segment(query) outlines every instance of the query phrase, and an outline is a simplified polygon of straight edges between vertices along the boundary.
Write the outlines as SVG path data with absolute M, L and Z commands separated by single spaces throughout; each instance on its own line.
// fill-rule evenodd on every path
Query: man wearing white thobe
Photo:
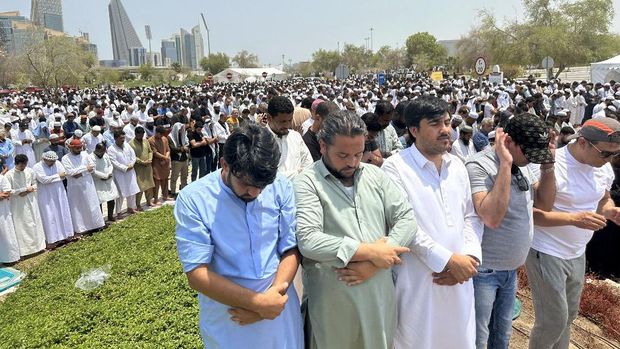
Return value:
M 34 171 L 27 167 L 28 157 L 23 154 L 18 154 L 15 160 L 15 167 L 5 175 L 10 184 L 12 189 L 10 202 L 11 204 L 11 211 L 20 253 L 21 256 L 26 256 L 39 252 L 45 248 L 45 236 L 39 208 L 36 200 L 36 196 L 37 183 Z
M 36 163 L 35 153 L 33 148 L 33 144 L 35 140 L 34 134 L 28 129 L 28 124 L 24 122 L 20 122 L 18 130 L 11 130 L 11 139 L 15 147 L 15 154 L 23 154 L 27 155 L 28 159 L 28 166 L 31 167 Z
M 125 142 L 125 133 L 122 131 L 114 131 L 114 144 L 108 148 L 107 152 L 114 168 L 113 173 L 115 182 L 120 195 L 116 202 L 116 209 L 117 215 L 121 213 L 123 199 L 127 199 L 127 213 L 131 214 L 135 213 L 136 206 L 135 195 L 140 192 L 137 182 L 134 166 L 136 159 L 135 151 Z
M 276 96 L 270 101 L 268 107 L 268 128 L 274 136 L 281 152 L 281 156 L 277 171 L 291 180 L 305 168 L 309 166 L 313 163 L 311 155 L 301 135 L 292 129 L 294 107 L 288 98 Z
M 473 128 L 467 125 L 459 127 L 459 139 L 453 142 L 451 151 L 450 152 L 451 154 L 457 156 L 464 164 L 470 156 L 476 153 L 475 147 L 472 140 Z
M 415 144 L 387 159 L 381 167 L 394 182 L 400 186 L 413 207 L 418 224 L 418 233 L 423 232 L 431 238 L 420 242 L 417 237 L 411 245 L 412 252 L 401 255 L 402 264 L 394 269 L 396 277 L 395 285 L 399 312 L 394 348 L 450 349 L 455 348 L 475 349 L 476 325 L 474 307 L 474 290 L 471 278 L 481 257 L 480 242 L 483 226 L 474 209 L 467 171 L 464 165 L 457 157 L 447 153 L 450 142 L 450 117 L 448 111 L 448 104 L 435 97 L 421 97 L 437 105 L 432 112 L 419 113 L 421 108 L 406 108 L 407 125 L 416 139 Z M 419 248 L 426 245 L 426 250 Z
M 96 145 L 103 142 L 104 138 L 101 132 L 101 127 L 97 125 L 92 128 L 90 132 L 86 133 L 83 137 L 82 140 L 85 146 L 85 150 L 90 154 L 94 152 Z
M 94 153 L 90 155 L 91 160 L 95 166 L 93 174 L 94 178 L 93 178 L 100 204 L 101 203 L 117 199 L 119 195 L 116 185 L 113 181 L 113 172 L 114 168 L 109 156 L 105 152 L 105 147 L 103 152 Z
M 0 174 L 0 263 L 13 263 L 18 261 L 20 257 L 18 241 L 16 236 L 12 219 L 10 206 L 11 188 L 10 184 L 4 175 Z
M 37 186 L 38 190 L 37 200 L 40 210 L 42 221 L 47 243 L 51 245 L 57 242 L 71 238 L 74 234 L 69 205 L 65 189 L 63 183 L 65 176 L 65 170 L 63 165 L 58 161 L 58 157 L 56 153 L 52 151 L 48 151 L 43 154 L 41 161 L 33 166 L 33 170 L 35 174 L 38 184 Z
M 128 124 L 124 126 L 123 130 L 125 133 L 125 140 L 128 144 L 135 136 L 135 129 L 138 125 L 139 121 L 139 117 L 136 115 L 131 115 L 130 119 Z
M 92 177 L 92 173 L 94 170 L 94 164 L 86 152 L 82 150 L 82 143 L 79 139 L 75 139 L 70 142 L 69 147 L 71 152 L 62 158 L 62 163 L 65 168 L 67 177 L 67 194 L 70 207 L 73 225 L 75 233 L 83 233 L 103 227 L 105 225 L 99 203 L 94 183 Z
M 585 109 L 587 104 L 584 96 L 585 92 L 585 88 L 579 86 L 576 90 L 576 96 L 574 97 L 575 101 L 575 109 L 573 113 L 571 113 L 570 120 L 570 124 L 574 126 L 575 125 L 581 125 L 582 122 L 585 115 Z

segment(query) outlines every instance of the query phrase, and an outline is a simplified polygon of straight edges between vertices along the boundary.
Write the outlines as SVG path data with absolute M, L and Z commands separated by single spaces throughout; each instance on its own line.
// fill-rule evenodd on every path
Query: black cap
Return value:
M 549 136 L 548 127 L 545 122 L 541 120 L 538 116 L 527 113 L 512 117 L 509 121 L 504 130 L 509 135 L 516 144 L 520 145 L 523 152 L 527 160 L 532 163 L 541 164 L 553 163 L 554 159 L 549 148 Z

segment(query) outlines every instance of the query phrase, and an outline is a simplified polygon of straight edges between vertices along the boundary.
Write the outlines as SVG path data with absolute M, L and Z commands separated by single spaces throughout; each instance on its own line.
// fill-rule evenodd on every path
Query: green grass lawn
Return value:
M 40 263 L 25 271 L 28 275 L 16 293 L 9 296 L 0 306 L 0 348 L 194 348 L 201 347 L 198 325 L 198 308 L 195 292 L 189 288 L 176 255 L 174 236 L 174 222 L 171 206 L 133 216 L 102 232 L 51 252 Z M 107 264 L 111 265 L 111 275 L 104 285 L 90 292 L 81 291 L 74 286 L 82 271 Z

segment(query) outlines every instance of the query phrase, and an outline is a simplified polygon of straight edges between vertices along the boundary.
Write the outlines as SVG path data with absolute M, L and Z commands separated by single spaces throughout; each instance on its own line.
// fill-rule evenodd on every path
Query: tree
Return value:
M 379 70 L 398 69 L 406 66 L 406 52 L 404 48 L 402 49 L 392 48 L 386 45 L 381 47 L 374 55 L 372 59 L 372 66 Z
M 58 87 L 62 85 L 77 85 L 83 82 L 85 77 L 94 66 L 95 58 L 91 53 L 85 51 L 73 38 L 61 36 L 59 37 L 50 37 L 42 42 L 38 41 L 34 41 L 24 49 L 24 52 L 16 56 L 19 67 L 31 83 L 45 87 L 52 86 Z
M 347 65 L 352 73 L 360 73 L 365 69 L 370 68 L 371 62 L 372 52 L 363 46 L 357 46 L 350 44 L 345 44 L 341 56 L 342 62 Z
M 258 56 L 245 50 L 242 50 L 235 55 L 232 60 L 235 63 L 241 68 L 255 68 L 259 66 L 259 61 Z
M 340 54 L 334 50 L 333 51 L 329 50 L 320 49 L 312 54 L 312 66 L 316 71 L 325 72 L 334 72 L 337 66 L 340 64 L 341 60 Z
M 556 78 L 568 66 L 588 63 L 607 58 L 620 51 L 620 36 L 608 32 L 614 16 L 614 8 L 611 0 L 587 0 L 575 1 L 553 0 L 522 0 L 527 17 L 521 22 L 514 21 L 503 24 L 498 23 L 497 19 L 487 11 L 482 11 L 480 24 L 473 28 L 468 35 L 461 39 L 458 45 L 458 63 L 464 66 L 472 67 L 476 56 L 484 55 L 491 64 L 526 65 L 540 66 L 543 58 L 549 56 L 554 59 L 557 69 Z
M 219 53 L 211 54 L 207 57 L 203 57 L 200 62 L 200 65 L 204 71 L 212 74 L 216 74 L 225 69 L 230 67 L 230 58 L 224 53 Z
M 425 70 L 434 66 L 444 64 L 447 57 L 447 51 L 442 45 L 438 44 L 436 38 L 427 32 L 419 32 L 408 37 L 405 44 L 406 48 L 406 56 L 408 65 L 416 64 L 419 70 Z
M 156 71 L 154 67 L 152 66 L 150 62 L 149 63 L 141 65 L 138 70 L 139 73 L 142 80 L 146 81 L 150 81 L 155 75 Z
M 170 68 L 177 74 L 182 72 L 182 67 L 180 63 L 176 62 L 175 62 L 171 64 Z M 206 71 L 203 65 L 203 62 L 205 58 L 204 56 L 203 59 L 199 63 L 203 69 L 204 70 Z

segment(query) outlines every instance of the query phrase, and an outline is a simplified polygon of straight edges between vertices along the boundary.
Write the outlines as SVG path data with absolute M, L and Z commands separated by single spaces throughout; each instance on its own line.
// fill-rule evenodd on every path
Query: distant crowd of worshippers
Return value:
M 510 116 L 525 112 L 540 116 L 559 134 L 558 147 L 567 144 L 568 138 L 587 119 L 605 117 L 617 118 L 620 107 L 620 83 L 595 84 L 584 82 L 507 81 L 498 87 L 484 81 L 480 89 L 477 81 L 455 76 L 438 84 L 426 79 L 391 79 L 384 86 L 365 78 L 325 82 L 313 80 L 192 86 L 173 88 L 167 86 L 130 89 L 49 90 L 41 92 L 15 92 L 0 98 L 0 208 L 0 262 L 8 263 L 105 226 L 103 203 L 107 206 L 107 221 L 112 222 L 120 216 L 142 210 L 142 196 L 146 206 L 154 206 L 174 198 L 177 191 L 187 185 L 189 175 L 193 181 L 217 169 L 223 146 L 231 132 L 241 124 L 248 122 L 270 127 L 284 149 L 279 169 L 290 178 L 321 157 L 320 147 L 316 136 L 323 118 L 335 110 L 352 110 L 365 121 L 369 133 L 363 161 L 380 166 L 384 159 L 412 144 L 413 138 L 404 124 L 403 110 L 407 102 L 423 95 L 436 96 L 450 102 L 452 118 L 452 153 L 464 161 L 477 152 L 492 145 L 495 127 L 504 125 Z M 291 127 L 300 137 L 278 135 L 276 120 L 269 120 L 269 104 L 276 96 L 291 103 L 294 109 Z M 127 210 L 121 211 L 125 201 Z

